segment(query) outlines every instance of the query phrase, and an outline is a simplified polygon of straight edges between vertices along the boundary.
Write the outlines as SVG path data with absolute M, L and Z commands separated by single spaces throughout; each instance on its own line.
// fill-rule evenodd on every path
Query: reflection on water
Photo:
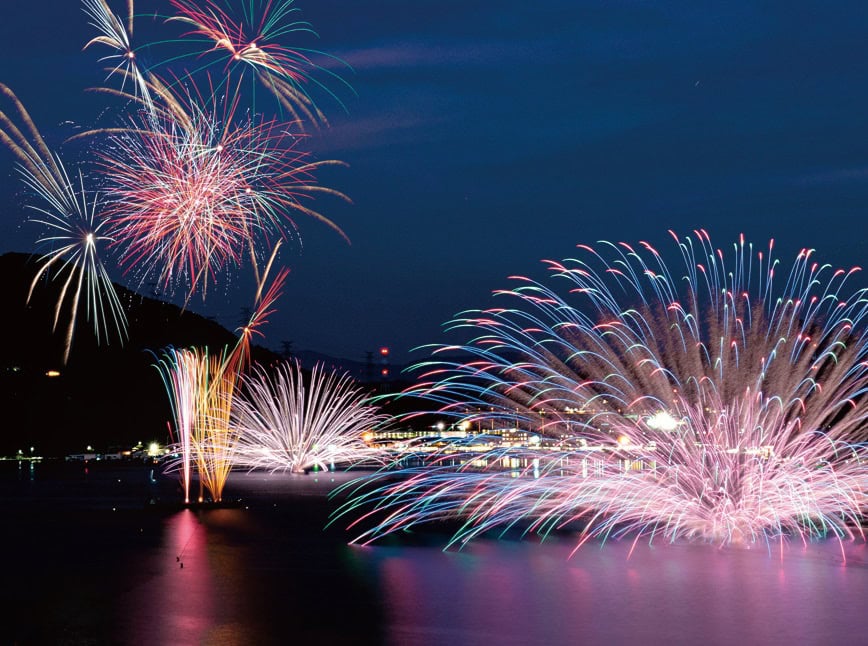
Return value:
M 4 504 L 4 543 L 10 556 L 3 572 L 10 583 L 0 588 L 0 643 L 223 644 L 463 644 L 737 644 L 853 644 L 868 634 L 864 605 L 868 591 L 868 555 L 865 544 L 846 544 L 846 567 L 837 542 L 787 547 L 781 560 L 778 550 L 722 550 L 700 545 L 638 545 L 631 555 L 629 542 L 585 545 L 569 559 L 575 540 L 566 534 L 544 543 L 480 540 L 460 552 L 441 552 L 446 537 L 429 531 L 394 536 L 373 547 L 347 547 L 347 535 L 339 527 L 322 531 L 333 505 L 325 496 L 350 475 L 232 474 L 227 492 L 245 499 L 244 508 L 175 511 L 142 506 L 150 492 L 149 471 L 51 471 L 37 467 L 35 481 L 14 465 L 0 475 L 0 499 Z
M 381 582 L 388 638 L 391 644 L 627 644 L 818 644 L 851 643 L 868 628 L 864 605 L 868 587 L 865 544 L 848 545 L 848 566 L 843 566 L 837 542 L 809 546 L 806 550 L 790 548 L 782 561 L 765 551 L 723 550 L 701 545 L 638 546 L 630 556 L 628 543 L 609 543 L 602 547 L 586 545 L 569 559 L 572 544 L 554 542 L 539 544 L 481 541 L 458 553 L 445 553 L 429 547 L 418 548 L 366 547 L 353 552 Z
M 213 573 L 208 552 L 208 530 L 194 511 L 184 510 L 165 520 L 165 538 L 159 549 L 137 566 L 147 569 L 148 577 L 131 592 L 128 603 L 134 610 L 130 617 L 129 627 L 135 634 L 147 635 L 157 643 L 173 643 L 180 639 L 190 643 L 207 643 L 216 631 L 225 631 L 225 624 L 216 612 L 217 579 L 223 579 L 222 573 Z M 216 510 L 208 513 L 218 514 L 224 510 Z

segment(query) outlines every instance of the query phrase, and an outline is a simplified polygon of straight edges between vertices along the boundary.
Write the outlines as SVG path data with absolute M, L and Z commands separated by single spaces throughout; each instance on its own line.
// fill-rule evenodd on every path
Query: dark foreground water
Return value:
M 170 499 L 176 495 L 173 483 L 151 483 L 147 469 L 43 465 L 30 477 L 27 465 L 19 472 L 15 463 L 0 463 L 0 502 L 3 506 L 3 577 L 0 589 L 0 643 L 93 644 L 599 644 L 868 644 L 868 553 L 864 544 L 847 544 L 845 566 L 837 542 L 787 549 L 784 555 L 753 550 L 721 550 L 699 545 L 638 545 L 631 556 L 627 542 L 585 546 L 570 559 L 570 536 L 544 543 L 481 540 L 459 554 L 439 551 L 445 537 L 419 532 L 376 547 L 348 547 L 341 529 L 322 531 L 331 505 L 325 494 L 347 477 L 342 474 L 294 475 L 232 474 L 227 493 L 244 499 L 242 508 L 190 511 L 147 504 L 151 498 Z

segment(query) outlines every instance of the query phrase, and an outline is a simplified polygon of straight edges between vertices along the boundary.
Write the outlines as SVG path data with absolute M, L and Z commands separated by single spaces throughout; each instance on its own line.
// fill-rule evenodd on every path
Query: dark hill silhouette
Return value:
M 55 455 L 84 450 L 88 444 L 102 450 L 143 441 L 166 441 L 171 413 L 166 392 L 158 371 L 152 366 L 163 349 L 169 347 L 206 347 L 215 352 L 235 343 L 236 336 L 215 322 L 171 304 L 143 296 L 119 286 L 117 290 L 129 319 L 129 340 L 122 345 L 114 338 L 98 346 L 82 301 L 68 364 L 63 366 L 63 350 L 69 315 L 68 308 L 62 311 L 56 332 L 51 329 L 62 282 L 40 280 L 29 303 L 26 296 L 38 267 L 38 257 L 10 252 L 0 257 L 0 278 L 4 295 L 0 323 L 3 342 L 0 346 L 0 403 L 4 412 L 0 440 L 0 455 L 34 447 L 37 453 Z M 259 346 L 253 352 L 255 361 L 270 363 L 278 356 Z M 61 373 L 56 377 L 47 376 L 52 369 Z

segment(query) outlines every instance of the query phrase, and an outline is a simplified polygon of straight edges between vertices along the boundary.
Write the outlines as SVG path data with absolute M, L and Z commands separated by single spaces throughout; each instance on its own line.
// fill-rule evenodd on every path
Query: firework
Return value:
M 89 203 L 81 173 L 77 188 L 60 166 L 63 173 L 62 195 L 55 194 L 26 169 L 21 169 L 24 180 L 47 204 L 43 207 L 30 205 L 39 215 L 30 218 L 31 222 L 44 225 L 51 232 L 38 240 L 37 244 L 50 246 L 52 250 L 41 257 L 41 264 L 32 281 L 28 295 L 29 300 L 39 280 L 50 273 L 55 280 L 65 276 L 55 311 L 54 324 L 55 329 L 68 295 L 71 299 L 69 323 L 67 329 L 63 361 L 67 362 L 71 348 L 78 310 L 84 293 L 86 317 L 92 322 L 97 342 L 116 336 L 122 341 L 126 339 L 127 320 L 113 283 L 99 255 L 99 247 L 110 244 L 112 238 L 102 235 L 106 222 L 96 219 L 97 200 L 94 196 Z M 110 332 L 109 321 L 114 324 Z
M 280 245 L 276 245 L 267 265 L 262 280 L 257 277 L 259 284 L 254 301 L 258 305 L 245 325 L 236 331 L 240 333 L 236 350 L 232 357 L 233 364 L 229 368 L 238 374 L 245 369 L 250 358 L 251 348 L 251 342 L 255 336 L 264 336 L 261 329 L 268 322 L 268 318 L 275 310 L 275 304 L 279 298 L 289 272 L 288 268 L 282 268 L 266 291 L 264 288 L 267 282 L 267 276 L 271 269 Z
M 291 0 L 259 0 L 247 3 L 242 9 L 237 3 L 206 0 L 199 2 L 188 0 L 171 0 L 179 15 L 169 19 L 192 27 L 186 37 L 200 37 L 208 48 L 205 54 L 220 54 L 228 74 L 236 69 L 252 71 L 256 79 L 270 91 L 294 120 L 306 120 L 315 124 L 326 123 L 326 119 L 307 91 L 307 85 L 311 84 L 334 96 L 323 84 L 316 80 L 314 72 L 326 73 L 346 85 L 340 77 L 317 65 L 314 59 L 325 55 L 310 49 L 288 48 L 278 41 L 285 36 L 301 32 L 317 36 L 308 22 L 292 20 L 298 10 Z
M 246 390 L 237 397 L 233 411 L 233 422 L 237 428 L 240 439 L 237 451 L 237 463 L 245 467 L 300 472 L 316 466 L 326 470 L 335 463 L 355 463 L 378 460 L 382 455 L 378 450 L 367 447 L 362 435 L 382 423 L 385 417 L 369 404 L 365 395 L 347 374 L 326 371 L 322 366 L 315 366 L 306 384 L 299 363 L 281 363 L 272 375 L 260 368 L 245 382 Z
M 100 59 L 100 62 L 109 62 L 112 66 L 109 70 L 109 77 L 116 74 L 120 75 L 123 83 L 130 79 L 145 106 L 152 107 L 151 95 L 145 73 L 139 67 L 131 41 L 133 30 L 134 0 L 127 0 L 127 9 L 128 15 L 126 25 L 117 14 L 113 13 L 105 0 L 82 0 L 83 10 L 90 20 L 90 24 L 100 33 L 84 45 L 85 49 L 95 44 L 105 45 L 116 52 Z
M 443 411 L 473 422 L 539 433 L 543 440 L 534 448 L 499 448 L 481 456 L 439 455 L 429 467 L 408 471 L 403 482 L 370 482 L 338 514 L 365 512 L 367 527 L 357 539 L 365 542 L 413 524 L 433 520 L 460 519 L 453 543 L 461 544 L 491 529 L 517 526 L 544 535 L 555 529 L 581 528 L 579 544 L 592 537 L 695 539 L 724 545 L 780 542 L 861 535 L 860 522 L 868 504 L 868 458 L 866 446 L 868 367 L 865 320 L 868 309 L 868 291 L 850 286 L 854 272 L 815 262 L 813 250 L 801 250 L 784 278 L 771 249 L 756 252 L 742 237 L 728 253 L 714 247 L 704 230 L 676 243 L 685 267 L 679 273 L 652 246 L 604 243 L 595 249 L 580 244 L 578 258 L 547 263 L 553 274 L 552 286 L 515 276 L 516 288 L 495 293 L 504 306 L 462 314 L 451 327 L 472 337 L 469 343 L 436 347 L 411 394 L 441 403 Z M 472 358 L 464 363 L 447 359 L 458 351 Z M 515 457 L 518 470 L 498 468 Z
M 189 503 L 192 471 L 194 467 L 198 476 L 199 488 L 198 502 L 204 502 L 204 490 L 208 491 L 213 502 L 221 502 L 225 485 L 232 467 L 237 436 L 228 423 L 233 394 L 237 383 L 237 374 L 227 369 L 230 354 L 225 351 L 216 355 L 198 349 L 168 350 L 158 365 L 169 394 L 175 420 L 176 450 L 179 459 L 169 467 L 180 471 L 185 492 L 185 502 Z
M 186 503 L 190 502 L 191 479 L 194 468 L 198 475 L 199 487 L 198 502 L 203 502 L 205 489 L 209 492 L 212 501 L 220 502 L 239 447 L 239 429 L 230 422 L 238 383 L 242 373 L 249 363 L 250 339 L 253 334 L 261 334 L 259 328 L 267 322 L 267 318 L 280 294 L 287 272 L 282 269 L 266 290 L 270 261 L 256 289 L 255 309 L 234 348 L 215 354 L 199 349 L 167 349 L 156 364 L 168 393 L 174 419 L 175 451 L 178 457 L 169 466 L 168 470 L 180 470 Z M 276 247 L 271 262 L 276 255 Z
M 184 489 L 185 503 L 190 503 L 191 471 L 191 464 L 194 455 L 193 444 L 194 430 L 196 421 L 197 401 L 202 363 L 197 352 L 193 350 L 182 350 L 168 349 L 156 365 L 167 389 L 175 423 L 174 434 L 179 459 L 174 466 L 181 472 L 181 479 Z
M 160 83 L 160 108 L 133 119 L 129 127 L 113 131 L 101 159 L 113 207 L 107 213 L 124 268 L 141 270 L 142 278 L 155 270 L 163 287 L 171 291 L 181 284 L 192 294 L 201 286 L 204 296 L 207 286 L 218 272 L 240 264 L 246 251 L 271 246 L 272 239 L 295 236 L 296 226 L 290 214 L 299 213 L 319 220 L 346 237 L 335 224 L 304 203 L 319 192 L 347 199 L 342 193 L 316 185 L 313 172 L 325 165 L 340 163 L 331 160 L 309 161 L 299 146 L 300 139 L 289 132 L 286 125 L 274 121 L 264 122 L 253 117 L 236 119 L 237 99 L 226 102 L 207 101 L 189 96 L 182 100 Z
M 122 341 L 126 338 L 127 321 L 114 286 L 100 257 L 100 248 L 112 241 L 104 232 L 106 222 L 97 215 L 98 198 L 85 190 L 83 174 L 79 173 L 77 184 L 71 179 L 60 159 L 51 153 L 26 110 L 9 88 L 0 83 L 0 91 L 11 100 L 27 132 L 26 136 L 5 113 L 0 112 L 0 138 L 18 158 L 23 181 L 33 192 L 39 202 L 27 205 L 36 213 L 30 220 L 47 228 L 49 232 L 36 243 L 51 248 L 42 257 L 28 294 L 28 302 L 40 279 L 47 274 L 63 283 L 55 309 L 54 328 L 58 325 L 63 306 L 69 298 L 70 317 L 65 340 L 63 362 L 67 362 L 71 349 L 79 308 L 84 294 L 86 316 L 92 323 L 98 343 L 115 335 Z

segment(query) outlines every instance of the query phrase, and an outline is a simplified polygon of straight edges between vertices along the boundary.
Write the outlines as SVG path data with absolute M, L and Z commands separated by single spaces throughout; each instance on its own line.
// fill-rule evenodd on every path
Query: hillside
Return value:
M 5 295 L 0 321 L 0 332 L 5 342 L 0 347 L 0 397 L 4 423 L 0 432 L 0 456 L 33 446 L 40 453 L 49 455 L 84 449 L 88 445 L 101 448 L 151 440 L 166 441 L 171 413 L 163 383 L 154 365 L 156 353 L 167 347 L 204 346 L 216 351 L 235 341 L 234 335 L 215 322 L 171 304 L 148 298 L 119 287 L 119 295 L 129 318 L 129 340 L 122 345 L 112 338 L 109 344 L 98 345 L 82 304 L 68 365 L 62 365 L 64 339 L 69 319 L 69 309 L 61 312 L 57 332 L 52 331 L 54 309 L 63 283 L 40 281 L 29 303 L 26 296 L 38 266 L 36 256 L 8 252 L 0 257 L 0 277 Z M 272 352 L 256 347 L 254 357 L 265 364 L 277 358 Z M 49 371 L 58 371 L 60 376 L 48 376 Z

